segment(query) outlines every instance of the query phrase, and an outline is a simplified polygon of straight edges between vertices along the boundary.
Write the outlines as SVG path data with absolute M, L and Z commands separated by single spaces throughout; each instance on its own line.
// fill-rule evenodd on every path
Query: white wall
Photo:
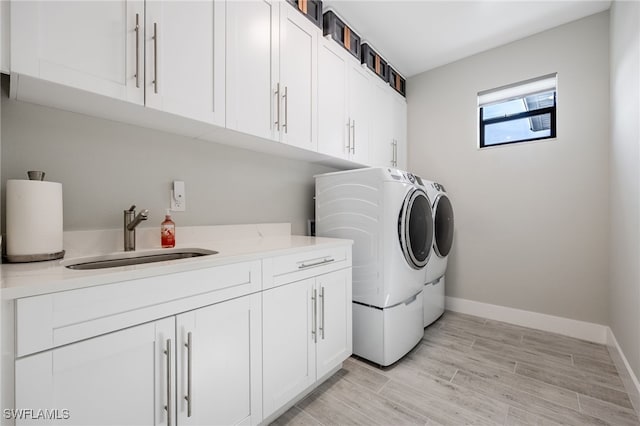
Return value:
M 2 96 L 2 188 L 8 179 L 26 179 L 26 170 L 42 170 L 46 172 L 46 179 L 63 183 L 64 230 L 118 228 L 122 226 L 122 211 L 132 204 L 150 209 L 150 218 L 141 227 L 159 227 L 169 203 L 169 190 L 174 179 L 185 181 L 187 211 L 172 214 L 177 226 L 281 222 L 291 222 L 294 234 L 306 234 L 307 219 L 314 217 L 314 174 L 335 171 L 330 168 L 192 139 L 152 130 L 12 100 Z
M 609 120 L 608 11 L 473 56 L 413 77 L 408 82 L 408 112 L 409 166 L 416 174 L 444 183 L 452 199 L 457 227 L 447 275 L 447 295 L 477 301 L 603 324 L 608 322 L 608 159 Z M 477 145 L 477 92 L 554 72 L 558 72 L 558 139 L 478 150 Z
M 610 302 L 610 325 L 620 345 L 636 376 L 640 378 L 640 3 L 616 1 L 612 3 L 610 24 L 611 28 L 610 52 L 611 68 L 611 133 L 610 166 L 611 199 L 610 282 L 611 291 Z

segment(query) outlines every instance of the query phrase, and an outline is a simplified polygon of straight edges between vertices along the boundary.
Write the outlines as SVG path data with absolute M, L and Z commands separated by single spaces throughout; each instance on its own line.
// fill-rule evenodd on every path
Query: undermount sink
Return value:
M 195 248 L 182 248 L 178 249 L 166 249 L 147 251 L 117 253 L 100 256 L 75 259 L 70 259 L 60 263 L 67 268 L 77 270 L 84 270 L 101 269 L 151 263 L 213 255 L 218 253 L 217 251 Z

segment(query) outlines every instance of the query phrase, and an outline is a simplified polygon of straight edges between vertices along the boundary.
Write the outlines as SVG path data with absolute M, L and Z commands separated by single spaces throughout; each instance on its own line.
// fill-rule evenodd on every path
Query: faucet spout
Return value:
M 143 221 L 148 219 L 149 210 L 147 209 L 142 210 L 137 216 L 135 210 L 136 205 L 132 205 L 130 209 L 124 211 L 124 251 L 135 251 L 136 247 L 136 237 L 135 228 Z
M 132 231 L 143 221 L 147 220 L 148 218 L 149 211 L 148 209 L 144 209 L 127 225 L 127 229 L 128 231 Z M 133 213 L 135 214 L 135 210 Z

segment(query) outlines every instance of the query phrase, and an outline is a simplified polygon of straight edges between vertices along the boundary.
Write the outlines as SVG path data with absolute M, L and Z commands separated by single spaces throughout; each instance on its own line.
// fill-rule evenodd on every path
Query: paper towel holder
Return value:
M 23 247 L 10 252 L 10 248 L 5 241 L 3 257 L 4 261 L 11 263 L 20 263 L 46 261 L 60 259 L 64 257 L 65 251 L 62 247 L 62 217 L 60 217 L 59 227 L 60 237 L 60 243 L 59 250 L 54 250 L 42 252 L 32 251 Z M 19 180 L 7 180 L 7 200 L 9 200 L 9 195 L 12 191 L 10 185 L 13 183 L 18 184 L 22 182 L 22 185 L 27 184 L 27 188 L 51 188 L 51 185 L 58 186 L 59 190 L 59 204 L 60 214 L 62 214 L 62 201 L 61 184 L 53 182 L 44 182 L 45 171 L 27 171 L 29 181 Z M 24 237 L 25 232 L 17 233 L 18 238 Z M 6 211 L 7 223 L 10 219 L 10 212 Z M 15 199 L 20 199 L 24 200 L 25 198 L 21 197 Z

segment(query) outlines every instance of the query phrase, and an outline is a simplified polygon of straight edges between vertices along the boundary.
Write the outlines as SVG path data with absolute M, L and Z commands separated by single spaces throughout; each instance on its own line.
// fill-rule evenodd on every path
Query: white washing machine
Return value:
M 316 176 L 316 235 L 330 237 L 353 239 L 353 351 L 357 355 L 384 366 L 392 364 L 404 355 L 420 341 L 423 335 L 423 309 L 422 292 L 425 281 L 425 267 L 431 255 L 433 238 L 433 228 L 431 203 L 424 189 L 419 185 L 412 174 L 392 168 L 367 168 Z
M 454 224 L 454 218 L 452 205 L 444 187 L 438 183 L 424 180 L 423 183 L 432 205 L 434 235 L 433 244 L 433 253 L 428 262 L 426 269 L 426 283 L 424 287 L 424 327 L 428 326 L 441 316 L 444 311 L 445 297 L 445 275 L 448 257 L 453 242 Z

